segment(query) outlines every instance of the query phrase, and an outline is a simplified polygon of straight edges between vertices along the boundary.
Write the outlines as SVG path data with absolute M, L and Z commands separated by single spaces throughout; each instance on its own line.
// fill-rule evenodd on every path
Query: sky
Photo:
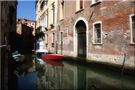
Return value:
M 35 10 L 35 0 L 18 0 L 17 11 L 17 18 L 25 18 L 31 20 L 35 20 L 36 11 Z

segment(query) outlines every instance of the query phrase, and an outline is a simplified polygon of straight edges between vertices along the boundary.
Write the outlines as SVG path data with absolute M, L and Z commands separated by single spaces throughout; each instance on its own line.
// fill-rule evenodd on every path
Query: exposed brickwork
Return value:
M 123 55 L 126 54 L 126 57 L 129 62 L 133 60 L 135 52 L 134 47 L 135 49 L 134 44 L 131 44 L 131 35 L 130 24 L 130 20 L 129 16 L 135 13 L 135 6 L 132 0 L 130 1 L 121 0 L 117 1 L 109 1 L 103 0 L 99 3 L 93 4 L 91 4 L 91 0 L 84 0 L 84 5 L 83 9 L 77 10 L 77 0 L 64 0 L 64 18 L 60 20 L 60 6 L 62 1 L 58 0 L 57 9 L 57 22 L 55 28 L 55 29 L 48 31 L 48 36 L 49 36 L 47 49 L 54 53 L 56 52 L 61 53 L 65 55 L 74 56 L 76 57 L 78 52 L 78 36 L 76 28 L 77 21 L 82 20 L 86 25 L 86 52 L 87 56 L 86 57 L 87 59 L 91 59 L 93 57 L 100 57 L 101 55 L 100 61 L 105 61 L 102 59 L 105 59 L 104 57 L 108 57 L 106 59 L 110 59 L 111 64 L 112 63 L 118 63 L 114 61 L 123 62 Z M 102 26 L 102 43 L 100 44 L 94 44 L 93 36 L 93 23 L 100 21 Z M 54 46 L 52 49 L 51 44 L 52 36 L 52 32 L 56 33 Z M 63 32 L 63 46 L 61 43 L 61 32 Z M 94 58 L 97 60 L 100 58 Z
M 64 28 L 67 27 L 68 29 L 68 38 L 65 34 L 64 36 L 64 46 L 63 51 L 73 51 L 75 47 L 74 48 L 73 41 L 74 43 L 73 34 L 74 30 L 73 29 L 75 22 L 79 17 L 81 17 L 85 18 L 88 22 L 88 45 L 88 53 L 91 54 L 96 54 L 111 55 L 115 55 L 122 56 L 125 52 L 127 55 L 128 59 L 130 59 L 130 57 L 134 57 L 135 50 L 134 49 L 134 45 L 131 45 L 130 42 L 131 35 L 130 26 L 129 15 L 134 14 L 134 3 L 131 1 L 103 1 L 97 5 L 91 6 L 91 2 L 89 1 L 85 1 L 84 4 L 84 8 L 82 11 L 76 12 L 76 2 L 74 1 L 66 1 L 64 2 L 65 6 L 65 14 L 64 19 L 60 24 L 60 30 L 61 30 L 65 33 Z M 102 23 L 102 42 L 104 42 L 100 45 L 94 45 L 92 41 L 93 39 L 93 23 L 98 21 L 101 21 Z M 60 43 L 59 44 L 60 46 Z M 60 47 L 59 48 L 60 50 Z

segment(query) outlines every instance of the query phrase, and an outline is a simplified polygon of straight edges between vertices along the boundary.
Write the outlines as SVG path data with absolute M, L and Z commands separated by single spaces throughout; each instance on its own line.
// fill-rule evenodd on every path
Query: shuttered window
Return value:
M 131 43 L 135 44 L 135 15 L 132 15 L 131 18 Z
M 94 23 L 93 26 L 93 36 L 94 44 L 102 44 L 102 36 L 101 23 Z

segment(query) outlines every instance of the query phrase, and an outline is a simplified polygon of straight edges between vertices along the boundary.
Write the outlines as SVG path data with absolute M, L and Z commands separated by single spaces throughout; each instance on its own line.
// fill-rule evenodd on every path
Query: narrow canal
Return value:
M 123 74 L 120 69 L 107 66 L 94 63 L 92 63 L 82 62 L 82 61 L 78 59 L 74 59 L 65 57 L 65 58 L 59 61 L 42 60 L 41 58 L 38 58 L 32 55 L 25 55 L 23 60 L 20 65 L 17 66 L 15 70 L 14 68 L 14 76 L 16 76 L 17 83 L 17 87 L 19 90 L 28 89 L 36 89 L 40 90 L 41 88 L 42 90 L 49 89 L 88 89 L 92 90 L 101 89 L 133 89 L 135 90 L 135 81 L 134 72 L 133 74 L 131 70 L 130 72 L 132 73 L 123 72 Z
M 133 74 L 130 74 L 125 72 L 125 74 L 120 72 L 121 71 L 110 69 L 113 67 L 108 68 L 108 66 L 100 65 L 101 64 L 88 63 L 80 61 L 76 61 L 74 58 L 75 61 L 72 60 L 72 58 L 64 58 L 64 59 L 58 62 L 50 61 L 45 62 L 44 66 L 45 70 L 43 74 L 42 72 L 42 77 L 41 75 L 38 79 L 39 88 L 38 86 L 39 89 L 45 88 L 43 89 L 88 89 L 92 90 L 99 89 L 135 89 L 135 78 Z

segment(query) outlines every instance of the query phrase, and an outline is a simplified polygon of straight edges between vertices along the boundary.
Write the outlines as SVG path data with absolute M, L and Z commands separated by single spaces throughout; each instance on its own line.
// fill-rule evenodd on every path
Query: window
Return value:
M 131 31 L 131 44 L 135 44 L 135 15 L 131 15 L 130 17 L 130 21 Z
M 93 5 L 94 4 L 101 2 L 101 0 L 91 0 Z
M 43 1 L 45 0 L 40 0 L 40 8 L 42 12 L 45 2 Z
M 48 10 L 46 10 L 46 16 L 45 27 L 48 27 Z
M 51 11 L 52 17 L 51 15 L 52 20 L 51 18 L 51 24 L 55 24 L 55 3 L 52 3 L 52 7 Z
M 76 0 L 76 11 L 78 11 L 83 10 L 84 6 L 84 0 Z
M 46 32 L 45 37 L 45 44 L 47 48 L 48 45 L 48 34 Z
M 54 47 L 55 37 L 55 33 L 53 31 L 52 36 L 52 47 Z
M 60 7 L 60 20 L 64 18 L 64 0 L 62 0 L 59 7 Z
M 80 0 L 80 9 L 83 9 L 83 0 Z
M 40 24 L 41 26 L 45 26 L 45 20 L 46 22 L 45 17 L 45 13 L 43 13 L 40 18 Z
M 63 32 L 60 32 L 60 39 L 61 47 L 63 47 Z
M 102 35 L 101 26 L 101 22 L 96 22 L 98 23 L 94 23 L 93 26 L 93 36 L 94 44 L 102 44 Z

